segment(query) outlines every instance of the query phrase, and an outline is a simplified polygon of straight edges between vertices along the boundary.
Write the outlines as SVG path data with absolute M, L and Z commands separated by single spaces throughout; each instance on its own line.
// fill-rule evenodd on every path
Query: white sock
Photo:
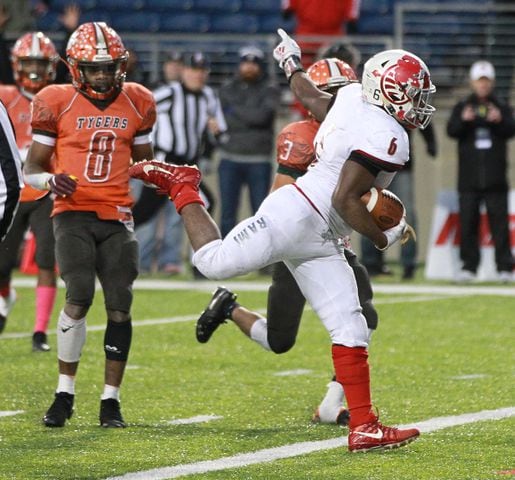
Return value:
M 101 400 L 111 399 L 110 398 L 120 401 L 120 397 L 119 393 L 120 387 L 110 386 L 112 385 L 105 384 L 104 386 L 104 390 L 101 396 Z
M 270 351 L 271 349 L 267 339 L 267 324 L 266 319 L 262 318 L 258 318 L 254 323 L 251 328 L 250 333 L 250 338 L 260 345 L 265 349 Z
M 322 423 L 335 423 L 338 415 L 343 407 L 344 394 L 342 385 L 336 381 L 332 381 L 327 384 L 328 389 L 324 398 L 318 408 L 318 414 Z
M 65 392 L 70 394 L 73 395 L 75 394 L 75 378 L 76 377 L 62 374 L 59 374 L 58 383 L 57 390 L 56 388 L 56 393 L 61 392 Z

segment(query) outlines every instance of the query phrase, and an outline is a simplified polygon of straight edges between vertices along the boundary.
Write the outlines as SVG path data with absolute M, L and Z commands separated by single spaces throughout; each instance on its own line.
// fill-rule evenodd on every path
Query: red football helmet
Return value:
M 103 22 L 91 22 L 80 25 L 69 39 L 66 50 L 67 59 L 72 77 L 73 86 L 94 100 L 106 100 L 117 94 L 121 88 L 125 79 L 128 54 L 119 35 L 113 29 Z M 91 79 L 100 72 L 104 75 L 100 78 Z
M 55 79 L 57 63 L 59 60 L 59 56 L 53 42 L 45 35 L 41 32 L 30 32 L 25 34 L 17 40 L 11 52 L 11 60 L 15 80 L 19 87 L 32 94 L 36 93 L 48 84 L 52 83 Z
M 358 79 L 354 71 L 347 63 L 335 58 L 326 58 L 318 61 L 311 65 L 307 70 L 307 74 L 317 87 L 326 92 L 332 93 L 339 88 L 350 83 L 358 82 Z

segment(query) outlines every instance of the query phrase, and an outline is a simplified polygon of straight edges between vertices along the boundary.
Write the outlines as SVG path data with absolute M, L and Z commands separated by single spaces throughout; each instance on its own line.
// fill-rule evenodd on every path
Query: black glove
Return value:
M 52 176 L 48 181 L 48 185 L 51 192 L 60 197 L 65 197 L 73 194 L 77 187 L 77 178 L 67 174 L 61 173 Z

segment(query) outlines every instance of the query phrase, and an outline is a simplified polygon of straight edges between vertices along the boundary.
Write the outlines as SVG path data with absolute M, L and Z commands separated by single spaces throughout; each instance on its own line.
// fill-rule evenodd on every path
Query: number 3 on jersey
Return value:
M 91 182 L 104 182 L 108 180 L 111 169 L 112 158 L 112 154 L 115 149 L 116 133 L 111 130 L 97 130 L 92 136 L 90 142 L 90 146 L 87 158 L 85 172 L 85 178 Z

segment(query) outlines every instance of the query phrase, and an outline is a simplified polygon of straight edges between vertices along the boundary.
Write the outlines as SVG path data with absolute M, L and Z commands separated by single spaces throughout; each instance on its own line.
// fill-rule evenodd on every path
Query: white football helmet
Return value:
M 374 105 L 382 106 L 384 110 L 402 124 L 409 127 L 424 129 L 430 122 L 435 109 L 429 102 L 436 89 L 431 80 L 428 68 L 420 58 L 409 52 L 400 49 L 383 51 L 375 55 L 365 63 L 362 81 L 363 95 L 365 100 Z

